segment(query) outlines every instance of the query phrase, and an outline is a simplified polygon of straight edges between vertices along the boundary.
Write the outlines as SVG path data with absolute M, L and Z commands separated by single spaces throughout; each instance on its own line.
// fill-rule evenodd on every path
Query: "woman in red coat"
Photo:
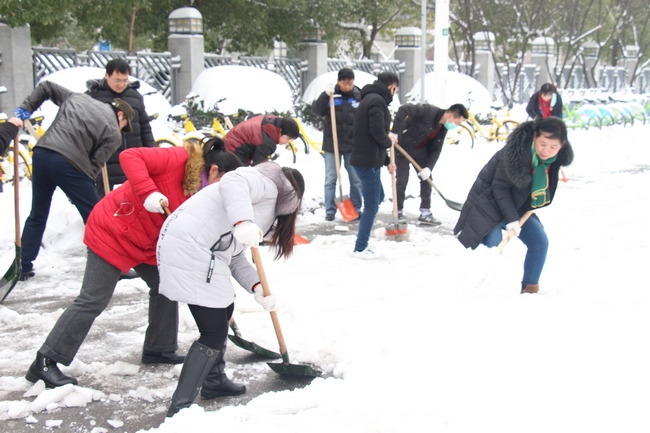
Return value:
M 158 237 L 165 218 L 163 204 L 172 212 L 192 195 L 208 184 L 216 182 L 227 172 L 240 166 L 239 159 L 232 153 L 226 151 L 221 138 L 213 138 L 202 147 L 187 140 L 182 147 L 166 148 L 132 148 L 120 153 L 120 163 L 128 180 L 95 205 L 86 224 L 84 241 L 88 248 L 88 258 L 80 294 L 59 318 L 26 374 L 26 379 L 32 382 L 43 380 L 48 388 L 77 383 L 77 379 L 64 375 L 56 364 L 70 365 L 95 319 L 108 305 L 121 274 L 133 268 L 150 289 L 149 312 L 149 325 L 146 332 L 142 358 L 142 363 L 160 363 L 177 364 L 183 362 L 184 357 L 177 354 L 178 305 L 158 293 L 159 280 L 155 251 Z

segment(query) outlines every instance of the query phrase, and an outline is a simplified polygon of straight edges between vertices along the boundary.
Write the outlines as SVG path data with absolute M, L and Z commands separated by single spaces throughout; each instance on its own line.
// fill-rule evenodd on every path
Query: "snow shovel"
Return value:
M 397 236 L 406 234 L 408 231 L 408 227 L 407 223 L 403 221 L 399 222 L 398 213 L 397 196 L 396 177 L 395 172 L 391 173 L 392 181 L 392 190 L 393 212 L 393 224 L 386 227 L 385 232 L 386 236 Z M 395 163 L 395 145 L 391 146 L 390 163 L 394 165 Z
M 435 190 L 441 198 L 445 201 L 446 205 L 452 209 L 457 211 L 461 211 L 463 204 L 450 200 L 446 199 L 439 189 L 436 186 L 430 178 L 426 178 L 429 183 Z M 395 144 L 396 148 L 403 154 L 416 169 L 419 173 L 422 169 L 417 163 L 399 144 Z
M 255 343 L 245 340 L 241 337 L 241 333 L 233 318 L 231 318 L 230 327 L 234 333 L 234 335 L 228 335 L 228 338 L 237 346 L 241 348 L 266 358 L 277 359 L 282 357 L 279 353 L 266 349 L 260 346 Z
M 343 195 L 343 191 L 341 181 L 338 141 L 335 112 L 334 99 L 334 94 L 330 93 L 330 110 L 332 129 L 334 154 L 335 158 L 336 169 L 338 186 L 339 186 L 339 198 L 335 199 L 336 206 L 345 222 L 349 222 L 359 218 L 358 213 L 349 197 Z
M 514 237 L 516 237 L 516 234 L 514 230 L 510 230 L 503 239 L 498 246 L 498 250 L 501 254 L 503 250 L 509 241 Z M 520 217 L 519 222 L 519 226 L 522 227 L 529 217 L 533 214 L 533 210 L 529 210 Z
M 270 312 L 275 332 L 278 340 L 280 352 L 283 362 L 281 363 L 267 363 L 272 370 L 279 374 L 295 376 L 318 377 L 323 373 L 309 366 L 305 365 L 291 364 L 277 314 L 274 310 Z M 259 251 L 256 246 L 251 248 L 253 258 L 260 280 L 263 290 L 264 296 L 270 296 L 271 294 Z
M 14 139 L 14 185 L 15 225 L 15 258 L 10 267 L 0 280 L 0 303 L 4 300 L 15 286 L 19 280 L 22 272 L 21 259 L 21 237 L 20 226 L 19 203 L 19 180 L 17 175 L 19 171 L 19 157 L 17 152 L 19 140 L 19 133 Z

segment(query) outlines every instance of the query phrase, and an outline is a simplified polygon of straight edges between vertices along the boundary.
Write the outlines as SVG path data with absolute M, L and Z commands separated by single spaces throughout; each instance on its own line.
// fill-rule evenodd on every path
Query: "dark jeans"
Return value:
M 234 303 L 225 308 L 215 308 L 196 305 L 188 305 L 197 325 L 200 334 L 199 343 L 216 350 L 221 350 L 225 345 L 228 332 L 229 324 L 231 318 L 234 310 Z
M 409 178 L 411 164 L 405 157 L 397 152 L 396 159 L 396 168 L 397 166 L 396 177 L 397 205 L 398 211 L 402 211 L 405 198 L 405 193 Z M 420 211 L 431 208 L 431 200 L 432 188 L 430 183 L 425 180 L 422 180 L 418 177 L 420 181 Z M 422 168 L 426 166 L 428 159 L 426 148 L 422 147 L 421 149 L 415 149 L 408 153 L 418 164 Z
M 519 239 L 527 246 L 527 252 L 524 264 L 524 272 L 522 282 L 522 288 L 529 284 L 538 284 L 545 262 L 549 245 L 548 238 L 540 221 L 535 217 L 530 217 L 521 228 Z M 483 238 L 482 243 L 489 247 L 494 247 L 498 246 L 502 239 L 502 231 L 507 223 L 504 221 Z
M 363 212 L 360 219 L 355 247 L 355 251 L 362 251 L 367 248 L 369 239 L 376 216 L 378 212 L 379 205 L 385 198 L 380 176 L 382 167 L 372 168 L 353 166 L 362 184 L 362 191 L 364 206 Z
M 109 303 L 121 273 L 119 269 L 111 265 L 88 249 L 88 257 L 80 294 L 59 318 L 39 352 L 58 363 L 70 365 L 89 331 L 94 321 L 104 310 Z M 169 352 L 177 350 L 178 308 L 177 303 L 158 293 L 159 277 L 156 266 L 141 264 L 133 268 L 150 288 L 149 311 L 149 325 L 145 334 L 144 350 L 154 352 Z
M 61 155 L 53 151 L 36 146 L 33 153 L 32 204 L 31 212 L 26 221 L 22 236 L 22 252 L 21 257 L 23 274 L 33 270 L 33 262 L 38 255 L 49 215 L 52 199 L 55 189 L 59 187 L 78 210 L 85 224 L 92 209 L 99 199 L 92 179 L 78 170 Z

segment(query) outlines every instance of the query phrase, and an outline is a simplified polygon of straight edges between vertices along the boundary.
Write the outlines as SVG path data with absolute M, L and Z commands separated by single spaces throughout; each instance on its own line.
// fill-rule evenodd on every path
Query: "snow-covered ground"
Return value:
M 520 241 L 513 239 L 501 255 L 494 249 L 465 250 L 451 233 L 459 215 L 434 194 L 432 211 L 443 223 L 440 228 L 426 229 L 410 225 L 410 239 L 398 242 L 384 238 L 382 227 L 376 228 L 369 246 L 380 255 L 375 261 L 352 258 L 353 232 L 313 237 L 311 244 L 298 246 L 291 260 L 274 262 L 266 247 L 262 249 L 268 280 L 282 307 L 278 313 L 292 362 L 314 365 L 325 373 L 305 388 L 266 393 L 246 403 L 211 412 L 195 406 L 141 432 L 235 431 L 240 432 L 349 432 L 396 433 L 425 431 L 448 432 L 648 432 L 650 423 L 646 410 L 650 405 L 650 351 L 646 346 L 650 319 L 647 269 L 649 232 L 644 203 L 650 202 L 650 125 L 569 132 L 575 152 L 575 163 L 563 171 L 568 181 L 560 183 L 553 206 L 537 211 L 550 237 L 550 251 L 537 296 L 518 294 L 525 250 Z M 146 310 L 147 290 L 142 280 L 120 281 L 116 294 L 141 294 L 141 302 L 125 305 L 115 302 L 100 316 L 72 366 L 62 370 L 79 378 L 80 386 L 46 392 L 22 378 L 38 349 L 64 307 L 77 294 L 84 265 L 83 225 L 73 206 L 57 191 L 34 279 L 18 285 L 0 309 L 0 325 L 12 331 L 0 335 L 0 418 L 33 421 L 32 413 L 44 414 L 56 425 L 64 406 L 97 405 L 109 399 L 119 406 L 121 399 L 107 392 L 119 383 L 132 383 L 129 397 L 157 403 L 160 411 L 166 410 L 181 367 L 159 366 L 156 385 L 149 385 L 150 370 L 143 371 L 138 362 L 146 320 Z M 434 182 L 448 199 L 463 201 L 479 169 L 500 146 L 479 141 L 473 149 L 447 145 L 433 173 Z M 306 178 L 307 190 L 297 232 L 324 223 L 322 157 L 300 152 L 295 165 Z M 239 290 L 234 314 L 246 339 L 272 349 L 278 347 L 269 317 L 244 290 Z M 3 273 L 13 258 L 13 191 L 9 185 L 0 196 L 0 269 Z M 198 332 L 186 307 L 181 305 L 180 345 L 185 352 Z M 27 296 L 52 300 L 52 308 L 17 312 L 9 301 Z M 419 202 L 416 174 L 412 171 L 404 213 L 413 221 L 417 218 Z M 21 183 L 20 198 L 22 224 L 30 211 L 30 182 Z M 291 154 L 283 149 L 279 163 L 291 166 Z M 393 207 L 387 199 L 380 208 L 380 215 L 389 215 Z M 390 196 L 390 179 L 386 170 L 383 175 L 385 191 Z M 120 419 L 102 426 L 120 432 Z M 21 398 L 7 401 L 4 395 L 26 392 Z M 250 387 L 255 381 L 255 373 L 244 380 Z M 346 226 L 342 219 L 324 227 Z M 118 319 L 119 327 L 105 328 Z

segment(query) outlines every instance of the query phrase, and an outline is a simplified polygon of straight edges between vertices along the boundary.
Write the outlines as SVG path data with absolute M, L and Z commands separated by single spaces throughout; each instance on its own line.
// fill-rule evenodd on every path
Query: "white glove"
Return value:
M 243 221 L 236 225 L 233 231 L 233 235 L 237 241 L 242 244 L 247 245 L 253 247 L 257 247 L 262 240 L 263 234 L 262 230 L 254 223 L 249 221 Z
M 168 205 L 168 200 L 166 196 L 159 192 L 153 192 L 145 199 L 144 206 L 147 211 L 154 213 L 158 213 L 165 214 L 160 201 L 164 201 L 166 206 Z
M 398 141 L 398 135 L 392 132 L 390 134 L 389 132 L 389 137 L 392 143 L 397 143 Z
M 419 177 L 423 180 L 425 180 L 429 178 L 431 174 L 431 170 L 427 167 L 424 167 L 418 174 Z
M 518 237 L 521 231 L 521 228 L 519 224 L 519 221 L 515 221 L 508 223 L 506 226 L 506 232 L 508 233 L 512 230 L 514 230 L 516 236 Z
M 261 284 L 257 284 L 253 289 L 254 293 L 254 300 L 258 303 L 263 307 L 265 311 L 269 312 L 277 310 L 276 299 L 274 295 L 272 294 L 268 296 L 264 296 L 263 291 Z
M 335 89 L 335 83 L 327 83 L 325 86 L 325 90 L 324 90 L 327 95 L 330 95 L 334 93 Z

